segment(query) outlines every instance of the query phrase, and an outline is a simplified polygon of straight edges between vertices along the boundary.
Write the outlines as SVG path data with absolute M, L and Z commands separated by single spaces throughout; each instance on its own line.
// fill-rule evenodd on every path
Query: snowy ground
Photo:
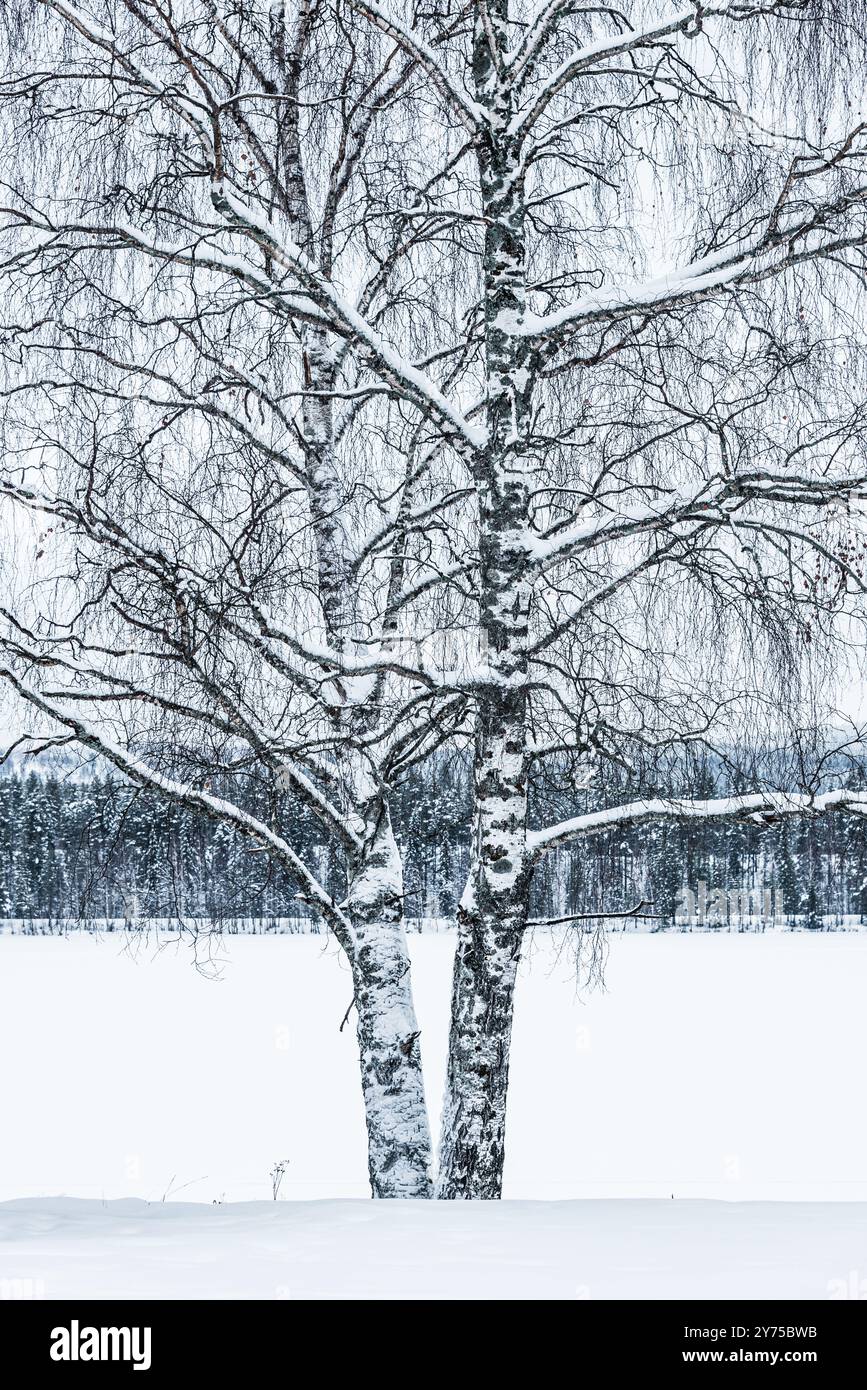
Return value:
M 0 1199 L 40 1198 L 0 1208 L 0 1280 L 43 1280 L 49 1296 L 118 1286 L 132 1292 L 339 1294 L 370 1278 L 370 1292 L 468 1289 L 484 1274 L 492 1292 L 584 1296 L 731 1292 L 743 1296 L 823 1296 L 830 1281 L 867 1282 L 867 1208 L 842 1204 L 867 1203 L 867 1111 L 862 1104 L 867 951 L 865 935 L 620 936 L 613 938 L 605 991 L 577 997 L 570 962 L 540 937 L 520 982 L 516 1022 L 506 1192 L 511 1199 L 629 1198 L 621 1203 L 508 1202 L 501 1208 L 414 1207 L 401 1214 L 383 1204 L 305 1201 L 365 1197 L 364 1137 L 352 1032 L 338 1029 L 352 991 L 335 948 L 316 937 L 232 938 L 221 948 L 219 982 L 195 970 L 188 946 L 125 945 L 119 937 L 7 938 L 0 941 L 0 1115 Z M 437 1102 L 442 1088 L 452 942 L 442 934 L 411 938 L 429 1094 Z M 290 1159 L 277 1204 L 268 1200 L 272 1164 Z M 58 1194 L 95 1200 L 85 1208 L 43 1200 Z M 117 1198 L 142 1198 L 152 1206 L 115 1207 Z
M 167 1298 L 177 1297 L 336 1298 L 822 1298 L 867 1297 L 867 1231 L 867 1206 L 860 1204 L 721 1203 L 698 1201 L 597 1201 L 448 1204 L 345 1201 L 250 1203 L 213 1206 L 182 1203 L 100 1202 L 59 1199 L 0 1204 L 0 1252 L 6 1297 Z

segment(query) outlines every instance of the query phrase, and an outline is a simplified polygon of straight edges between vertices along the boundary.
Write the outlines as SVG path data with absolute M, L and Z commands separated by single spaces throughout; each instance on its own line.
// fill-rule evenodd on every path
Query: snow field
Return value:
M 7 938 L 0 942 L 0 1033 L 4 1135 L 0 1159 L 0 1297 L 201 1297 L 836 1298 L 867 1297 L 867 1117 L 859 1100 L 863 1068 L 867 938 L 857 935 L 615 936 L 604 991 L 577 996 L 569 953 L 539 933 L 522 972 L 515 1029 L 506 1191 L 504 1203 L 373 1203 L 366 1199 L 365 1146 L 352 1031 L 338 1029 L 352 991 L 340 955 L 320 937 L 236 937 L 195 958 L 187 945 L 92 937 Z M 442 1093 L 452 941 L 438 933 L 410 938 L 430 1100 Z M 289 1158 L 278 1201 L 270 1200 L 270 1167 Z
M 867 1297 L 867 1206 L 861 1204 L 724 1203 L 686 1200 L 454 1203 L 345 1201 L 240 1203 L 228 1205 L 52 1200 L 0 1203 L 0 1290 L 6 1298 L 399 1298 L 551 1298 L 577 1300 L 601 1298 L 786 1298 L 831 1299 Z
M 364 1127 L 355 1056 L 354 1019 L 338 1031 L 353 991 L 341 955 L 327 939 L 315 937 L 233 938 L 198 954 L 203 969 L 220 968 L 219 981 L 196 969 L 188 945 L 73 936 L 0 940 L 0 1090 L 5 1135 L 0 1158 L 0 1199 L 45 1195 L 215 1202 L 269 1199 L 271 1165 L 290 1159 L 279 1195 L 286 1200 L 366 1196 Z M 510 1198 L 634 1197 L 867 1201 L 867 1112 L 859 1100 L 864 1065 L 867 935 L 614 936 L 606 970 L 607 990 L 577 995 L 569 951 L 539 933 L 518 982 L 505 1191 Z M 429 1102 L 435 1122 L 443 1089 L 452 939 L 439 934 L 410 937 Z

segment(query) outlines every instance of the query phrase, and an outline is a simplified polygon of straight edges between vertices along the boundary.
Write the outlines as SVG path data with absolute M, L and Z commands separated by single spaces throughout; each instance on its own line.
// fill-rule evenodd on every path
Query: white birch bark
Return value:
M 353 926 L 351 962 L 357 1012 L 357 1030 L 368 1139 L 369 1170 L 372 1195 L 378 1198 L 426 1198 L 432 1194 L 429 1171 L 431 1143 L 424 1094 L 419 1035 L 412 994 L 409 956 L 403 918 L 402 862 L 385 805 L 370 833 L 363 860 L 351 882 L 346 909 Z
M 362 847 L 349 864 L 349 888 L 344 909 L 353 929 L 349 950 L 368 1141 L 368 1164 L 372 1196 L 379 1198 L 429 1197 L 431 1146 L 403 911 L 404 897 L 400 852 L 393 831 L 385 792 L 377 787 L 362 759 L 351 750 L 353 723 L 361 723 L 368 732 L 373 721 L 363 710 L 354 715 L 350 701 L 348 713 L 340 704 L 334 716 L 339 780 L 345 813 L 353 826 L 362 827 Z M 335 449 L 334 418 L 335 353 L 326 331 L 308 325 L 302 329 L 303 442 L 311 517 L 316 543 L 319 591 L 326 639 L 334 653 L 349 650 L 358 618 L 351 542 L 346 533 L 346 506 Z M 292 232 L 305 253 L 312 257 L 314 241 L 298 126 L 303 52 L 311 16 L 307 6 L 302 4 L 285 67 L 287 93 L 291 98 L 284 122 L 282 148 Z M 322 272 L 330 275 L 331 244 L 326 232 L 319 247 Z M 273 17 L 275 28 L 282 20 L 282 11 Z
M 526 447 L 532 375 L 530 345 L 511 330 L 524 314 L 526 295 L 524 192 L 519 143 L 509 135 L 512 90 L 499 74 L 492 49 L 504 47 L 508 0 L 498 0 L 475 18 L 474 71 L 478 104 L 489 107 L 490 123 L 479 147 L 479 172 L 485 218 L 485 330 L 488 444 L 478 455 L 476 474 L 479 516 L 480 622 L 486 677 L 478 693 L 474 758 L 474 805 L 469 876 L 458 914 L 458 941 L 454 970 L 448 1068 L 437 1193 L 444 1198 L 497 1198 L 501 1194 L 510 1045 L 516 973 L 528 905 L 530 876 L 527 849 L 527 643 L 530 593 L 526 543 L 529 497 Z

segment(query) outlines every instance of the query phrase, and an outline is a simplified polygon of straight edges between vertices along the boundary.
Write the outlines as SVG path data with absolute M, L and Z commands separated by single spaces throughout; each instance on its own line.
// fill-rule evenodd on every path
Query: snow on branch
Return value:
M 89 43 L 107 53 L 142 88 L 175 109 L 194 130 L 213 168 L 212 204 L 234 229 L 247 235 L 302 282 L 302 292 L 287 290 L 249 262 L 198 244 L 190 248 L 150 240 L 133 226 L 71 225 L 60 229 L 34 218 L 30 224 L 50 237 L 71 233 L 102 240 L 105 236 L 117 236 L 122 243 L 164 261 L 219 270 L 265 293 L 266 300 L 293 319 L 329 329 L 359 346 L 385 384 L 471 448 L 484 447 L 485 431 L 470 425 L 430 378 L 386 342 L 369 321 L 340 293 L 293 240 L 278 235 L 276 227 L 236 194 L 231 187 L 220 156 L 219 105 L 204 88 L 198 71 L 195 77 L 204 94 L 201 101 L 179 95 L 126 54 L 113 36 L 65 0 L 42 0 Z M 398 40 L 400 31 L 405 46 L 413 38 L 368 0 L 356 6 Z M 435 54 L 419 40 L 414 55 L 429 70 L 431 63 L 439 70 Z M 444 73 L 440 74 L 456 101 L 461 96 Z M 479 114 L 467 103 L 466 113 L 475 123 Z M 38 255 L 45 243 L 33 249 Z
M 583 814 L 544 829 L 528 832 L 528 848 L 538 854 L 586 835 L 603 832 L 611 828 L 667 819 L 692 820 L 740 820 L 759 825 L 769 825 L 786 816 L 815 815 L 833 811 L 847 811 L 854 814 L 867 815 L 867 790 L 857 791 L 837 789 L 815 794 L 778 791 L 704 800 L 658 799 L 639 801 Z
M 552 73 L 534 97 L 529 107 L 515 117 L 512 128 L 516 134 L 530 130 L 556 95 L 584 70 L 608 59 L 622 56 L 641 47 L 646 47 L 677 34 L 690 24 L 705 7 L 700 4 L 691 4 L 676 11 L 640 31 L 631 30 L 614 36 L 606 36 L 590 43 L 575 51 Z M 547 18 L 535 32 L 528 35 L 528 51 L 519 57 L 519 72 L 534 55 L 551 30 L 552 18 Z M 554 21 L 561 6 L 551 6 Z
M 301 291 L 276 284 L 265 272 L 240 256 L 221 252 L 198 237 L 188 245 L 148 237 L 134 225 L 118 222 L 74 222 L 57 224 L 16 207 L 12 213 L 19 227 L 28 227 L 41 236 L 33 245 L 15 251 L 0 267 L 5 270 L 29 266 L 46 253 L 66 252 L 73 255 L 93 242 L 104 252 L 133 250 L 164 263 L 217 272 L 244 284 L 261 296 L 265 304 L 294 320 L 321 328 L 334 329 L 334 322 Z
M 305 644 L 287 630 L 272 630 L 263 612 L 248 589 L 236 589 L 236 596 L 244 599 L 254 626 L 232 616 L 221 602 L 210 595 L 202 578 L 187 561 L 172 562 L 157 545 L 148 549 L 123 528 L 116 517 L 95 515 L 93 497 L 86 509 L 66 499 L 43 494 L 0 477 L 0 493 L 35 513 L 58 518 L 73 525 L 99 546 L 112 551 L 144 575 L 154 577 L 174 599 L 188 595 L 219 620 L 224 629 L 245 643 L 272 668 L 315 699 L 318 693 L 318 682 L 296 662 L 291 663 L 271 643 L 278 640 L 294 654 L 324 669 L 329 668 L 328 653 Z
M 550 75 L 527 107 L 515 117 L 512 129 L 515 134 L 523 134 L 534 126 L 555 96 L 577 77 L 601 63 L 635 53 L 639 49 L 653 47 L 682 33 L 692 36 L 699 32 L 704 21 L 713 18 L 730 19 L 737 22 L 793 8 L 792 0 L 729 0 L 715 4 L 696 1 L 692 4 L 681 6 L 639 30 L 630 27 L 616 35 L 603 37 L 577 49 Z M 542 11 L 517 55 L 515 74 L 523 74 L 537 55 L 539 49 L 554 30 L 562 5 L 555 0 Z M 619 19 L 628 25 L 628 20 L 618 15 Z
M 528 919 L 526 926 L 530 928 L 544 926 L 552 926 L 568 924 L 573 922 L 627 919 L 660 920 L 659 915 L 642 911 L 646 907 L 652 907 L 654 903 L 643 899 L 632 907 L 621 911 L 604 911 L 581 913 L 572 913 L 565 915 L 540 919 Z
M 506 58 L 513 77 L 518 79 L 527 71 L 537 57 L 547 41 L 556 31 L 557 22 L 563 13 L 571 8 L 572 0 L 546 0 L 532 21 L 520 43 Z
M 863 472 L 839 477 L 811 477 L 763 470 L 731 476 L 718 475 L 689 487 L 675 490 L 657 502 L 625 515 L 619 510 L 540 537 L 528 536 L 527 549 L 532 561 L 540 568 L 603 543 L 661 530 L 667 530 L 681 522 L 727 523 L 735 510 L 750 500 L 802 506 L 824 507 L 836 502 L 867 498 L 867 473 Z
M 724 249 L 648 280 L 602 287 L 543 317 L 530 313 L 510 318 L 499 326 L 517 336 L 549 341 L 555 347 L 563 336 L 595 322 L 623 320 L 637 314 L 652 316 L 685 309 L 735 287 L 768 279 L 794 267 L 867 245 L 867 223 L 853 233 L 796 246 L 796 240 L 825 225 L 835 216 L 867 203 L 867 186 L 859 187 L 837 203 L 816 207 L 801 225 L 781 233 L 763 233 L 747 243 Z
M 347 0 L 351 7 L 366 18 L 378 29 L 396 42 L 412 60 L 424 68 L 438 92 L 457 116 L 469 134 L 476 135 L 483 130 L 487 119 L 485 111 L 473 101 L 467 92 L 454 81 L 443 66 L 437 54 L 416 31 L 408 29 L 397 20 L 388 14 L 373 0 Z
M 278 859 L 303 885 L 308 900 L 318 908 L 341 941 L 351 943 L 353 939 L 352 924 L 305 863 L 293 850 L 285 839 L 248 812 L 206 791 L 168 778 L 120 746 L 105 737 L 76 712 L 67 709 L 28 684 L 8 666 L 0 666 L 0 676 L 29 704 L 51 719 L 71 730 L 79 744 L 102 756 L 132 781 L 157 792 L 178 804 L 203 813 L 234 828 Z
M 484 447 L 486 434 L 482 428 L 471 425 L 425 373 L 404 359 L 401 354 L 388 344 L 373 326 L 331 283 L 317 268 L 298 245 L 287 238 L 278 238 L 274 227 L 257 214 L 253 207 L 241 201 L 225 180 L 215 182 L 212 192 L 213 205 L 232 225 L 248 234 L 288 269 L 297 274 L 310 296 L 328 316 L 336 331 L 354 340 L 369 356 L 374 367 L 393 389 L 475 449 Z
M 174 87 L 168 89 L 155 74 L 133 58 L 119 46 L 116 35 L 104 29 L 92 17 L 65 0 L 39 0 L 40 4 L 52 11 L 62 20 L 81 35 L 89 44 L 102 50 L 135 82 L 145 90 L 163 100 L 182 117 L 204 143 L 213 149 L 212 133 L 209 129 L 209 104 L 196 99 Z
M 279 783 L 294 793 L 350 852 L 363 848 L 363 839 L 344 813 L 329 800 L 294 759 L 288 756 L 276 734 L 264 732 L 254 724 L 252 716 L 231 698 L 223 685 L 216 689 L 201 670 L 196 671 L 202 687 L 214 696 L 225 712 L 221 716 L 216 710 L 184 705 L 141 682 L 129 681 L 115 672 L 87 665 L 53 651 L 46 655 L 19 640 L 0 637 L 2 647 L 34 666 L 56 668 L 87 682 L 97 682 L 97 688 L 77 688 L 43 689 L 42 694 L 47 700 L 90 704 L 123 701 L 143 703 L 170 714 L 217 729 L 232 739 L 244 739 L 266 765 L 277 771 Z M 3 609 L 0 614 L 20 630 L 21 626 Z

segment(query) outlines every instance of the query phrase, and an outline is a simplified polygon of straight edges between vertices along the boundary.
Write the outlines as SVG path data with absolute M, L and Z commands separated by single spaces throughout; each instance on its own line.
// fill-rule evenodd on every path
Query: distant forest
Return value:
M 110 777 L 13 772 L 0 778 L 0 918 L 39 928 L 110 919 L 135 926 L 155 920 L 202 921 L 225 929 L 270 930 L 292 918 L 299 927 L 316 919 L 288 875 L 236 833 Z M 867 918 L 867 819 L 843 814 L 784 821 L 767 828 L 746 824 L 668 822 L 601 833 L 550 854 L 537 876 L 533 914 L 541 919 L 584 913 L 623 911 L 644 900 L 661 928 L 682 920 L 683 890 L 755 894 L 747 915 L 742 903 L 728 911 L 728 925 L 762 925 L 761 894 L 774 890 L 777 923 L 819 930 Z M 406 913 L 412 923 L 449 919 L 455 912 L 467 866 L 466 822 L 467 765 L 454 756 L 427 765 L 395 799 L 397 832 L 405 854 Z M 232 790 L 239 803 L 280 828 L 291 824 L 293 840 L 335 891 L 340 891 L 340 874 L 310 812 L 253 775 Z M 564 771 L 561 803 L 549 796 L 543 809 L 546 822 L 624 799 L 623 784 L 575 792 L 575 781 Z M 731 789 L 718 769 L 705 765 L 686 776 L 691 795 L 717 795 Z M 867 768 L 849 763 L 845 777 L 850 785 L 867 784 Z M 656 789 L 648 775 L 628 793 L 650 797 Z

